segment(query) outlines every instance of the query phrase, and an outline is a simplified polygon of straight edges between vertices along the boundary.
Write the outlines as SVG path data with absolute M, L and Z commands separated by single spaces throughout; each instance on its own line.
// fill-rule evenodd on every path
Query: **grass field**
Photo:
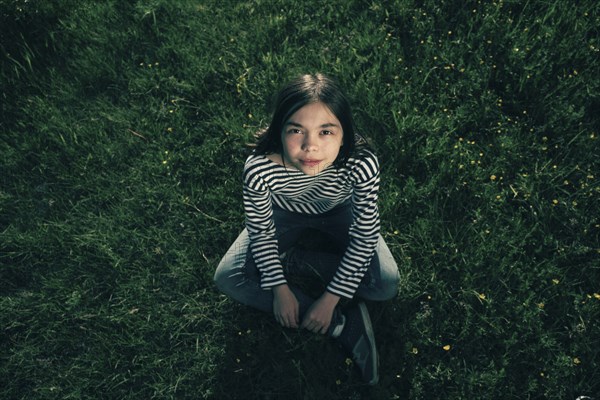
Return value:
M 147 1 L 0 0 L 1 51 L 0 58 L 0 399 L 569 399 L 586 396 L 600 398 L 600 3 L 594 0 L 468 1 L 449 0 L 333 1 Z M 337 347 L 326 338 L 280 328 L 270 317 L 232 302 L 217 292 L 211 278 L 221 257 L 242 228 L 241 171 L 253 133 L 268 123 L 271 94 L 293 74 L 320 71 L 336 76 L 351 96 L 358 126 L 371 141 L 383 166 L 380 205 L 383 233 L 400 267 L 401 283 L 398 298 L 384 304 L 370 304 L 381 358 L 381 380 L 377 387 L 365 387 Z

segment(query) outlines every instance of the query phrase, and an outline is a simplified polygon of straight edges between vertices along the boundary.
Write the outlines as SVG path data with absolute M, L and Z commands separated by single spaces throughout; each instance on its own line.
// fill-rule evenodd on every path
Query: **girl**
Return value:
M 335 82 L 322 74 L 300 76 L 282 89 L 277 98 L 271 123 L 265 131 L 260 133 L 254 150 L 245 163 L 243 175 L 243 199 L 246 218 L 246 226 L 217 267 L 214 280 L 221 291 L 239 302 L 273 314 L 278 323 L 287 328 L 302 328 L 335 338 L 351 355 L 366 382 L 374 385 L 378 380 L 378 362 L 372 326 L 366 306 L 361 300 L 341 308 L 340 299 L 388 300 L 396 296 L 399 277 L 397 266 L 379 231 L 377 196 L 379 185 L 379 166 L 377 158 L 355 132 L 348 100 Z M 340 249 L 342 254 L 325 253 L 313 254 L 312 269 L 317 271 L 328 284 L 316 300 L 288 281 L 290 275 L 303 273 L 302 266 L 302 252 L 294 247 L 299 237 L 309 229 L 319 230 L 327 234 L 327 245 Z

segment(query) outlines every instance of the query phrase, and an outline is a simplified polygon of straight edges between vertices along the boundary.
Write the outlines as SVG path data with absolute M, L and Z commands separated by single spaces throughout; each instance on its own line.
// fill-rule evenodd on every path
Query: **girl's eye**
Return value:
M 294 128 L 288 130 L 288 133 L 291 134 L 301 133 L 300 129 Z
M 333 133 L 334 132 L 327 130 L 325 130 L 321 132 L 323 136 L 324 135 L 332 135 Z

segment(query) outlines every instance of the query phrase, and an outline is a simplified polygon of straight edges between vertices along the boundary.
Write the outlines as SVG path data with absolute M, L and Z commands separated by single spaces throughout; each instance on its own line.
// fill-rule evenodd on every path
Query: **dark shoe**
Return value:
M 331 337 L 335 339 L 339 338 L 339 337 L 343 331 L 345 325 L 346 319 L 344 315 L 340 310 L 339 306 L 334 309 L 334 310 L 329 328 L 327 334 Z
M 362 302 L 350 307 L 344 311 L 345 319 L 345 326 L 338 339 L 337 339 L 344 349 L 351 355 L 353 361 L 360 371 L 364 381 L 371 385 L 377 384 L 379 379 L 378 368 L 378 359 L 375 340 L 372 325 L 366 305 Z

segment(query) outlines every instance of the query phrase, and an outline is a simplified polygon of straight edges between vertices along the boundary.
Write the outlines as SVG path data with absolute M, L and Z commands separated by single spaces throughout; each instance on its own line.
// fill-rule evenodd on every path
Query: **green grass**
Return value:
M 131 398 L 288 399 L 572 399 L 600 394 L 600 162 L 600 3 L 592 0 L 572 2 L 556 1 L 257 1 L 223 3 L 216 1 L 47 1 L 1 0 L 0 199 L 0 398 L 7 399 Z M 382 232 L 399 264 L 402 284 L 397 299 L 383 304 L 370 304 L 381 356 L 381 383 L 375 388 L 365 387 L 339 350 L 326 338 L 282 329 L 268 316 L 235 303 L 216 292 L 211 278 L 218 262 L 244 225 L 240 174 L 253 133 L 268 122 L 270 95 L 296 73 L 318 71 L 336 76 L 350 93 L 359 127 L 371 140 L 382 164 L 381 212 Z

